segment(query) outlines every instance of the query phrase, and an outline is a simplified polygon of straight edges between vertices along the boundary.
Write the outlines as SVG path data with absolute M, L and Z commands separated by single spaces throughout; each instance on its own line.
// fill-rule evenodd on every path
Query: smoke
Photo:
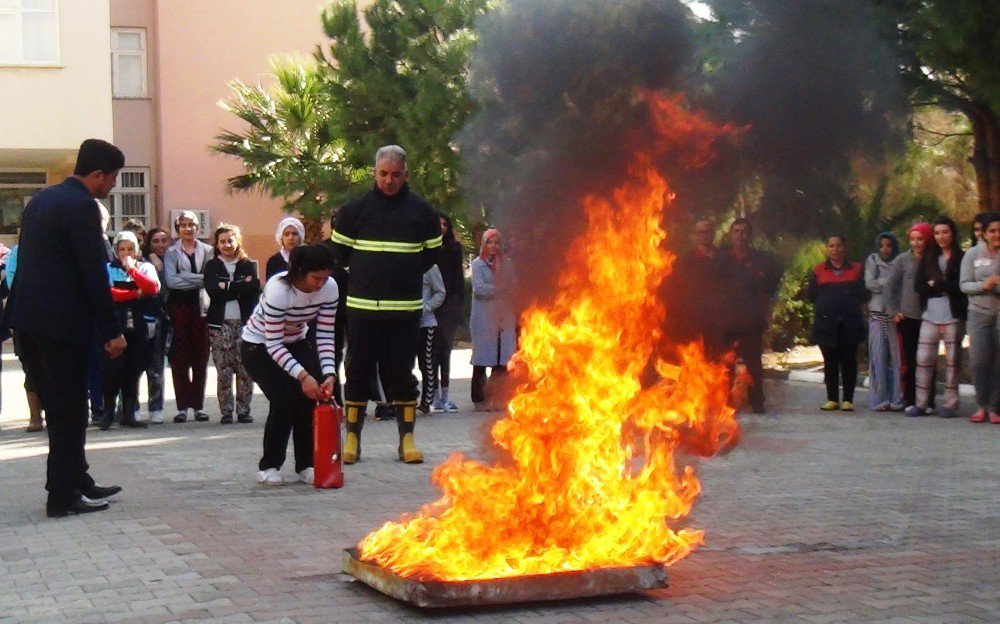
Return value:
M 477 26 L 479 41 L 472 63 L 472 94 L 483 108 L 457 138 L 463 154 L 463 188 L 474 211 L 505 231 L 522 274 L 530 266 L 532 279 L 525 296 L 545 298 L 564 259 L 565 246 L 584 228 L 580 197 L 598 191 L 607 191 L 623 178 L 634 153 L 653 132 L 641 93 L 647 90 L 686 94 L 693 107 L 706 110 L 712 119 L 748 127 L 711 165 L 699 170 L 680 170 L 672 158 L 659 163 L 678 196 L 676 207 L 690 214 L 716 214 L 730 207 L 741 190 L 753 185 L 764 192 L 760 213 L 753 215 L 757 231 L 814 231 L 827 222 L 831 202 L 855 154 L 879 152 L 892 136 L 891 114 L 900 99 L 894 61 L 871 18 L 868 0 L 715 0 L 718 22 L 701 24 L 681 1 L 669 0 L 505 0 Z

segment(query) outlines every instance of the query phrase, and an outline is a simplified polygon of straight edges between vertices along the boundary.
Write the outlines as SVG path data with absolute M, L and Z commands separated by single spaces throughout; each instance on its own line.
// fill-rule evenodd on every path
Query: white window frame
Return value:
M 109 231 L 117 232 L 121 230 L 125 221 L 129 219 L 140 220 L 138 216 L 121 214 L 124 196 L 139 196 L 143 197 L 144 215 L 140 218 L 144 228 L 148 230 L 152 227 L 153 199 L 151 175 L 151 170 L 147 167 L 129 167 L 120 169 L 115 188 L 110 192 L 109 199 L 105 204 L 111 215 L 111 221 L 109 225 Z M 145 185 L 141 187 L 126 187 L 122 185 L 123 176 L 130 173 L 143 173 Z
M 56 67 L 61 66 L 61 34 L 60 11 L 60 0 L 53 0 L 53 9 L 24 9 L 22 0 L 15 0 L 19 6 L 12 8 L 0 8 L 0 14 L 13 15 L 15 20 L 15 32 L 17 47 L 20 55 L 16 58 L 5 59 L 0 57 L 0 66 L 23 66 Z M 54 17 L 56 33 L 55 38 L 55 58 L 50 60 L 33 60 L 24 58 L 24 33 L 23 16 L 25 12 L 32 13 L 51 13 Z
M 147 45 L 146 28 L 125 28 L 113 27 L 111 32 L 112 75 L 113 79 L 113 97 L 120 99 L 140 99 L 148 97 Z M 141 92 L 137 94 L 122 94 L 119 79 L 120 74 L 119 65 L 122 56 L 131 56 L 140 58 L 141 76 Z M 140 38 L 140 51 L 117 49 L 118 35 L 123 34 L 138 34 Z
M 47 172 L 43 169 L 16 169 L 2 168 L 0 173 L 9 174 L 32 174 L 36 175 L 40 174 L 43 178 L 43 182 L 0 182 L 0 189 L 20 189 L 38 192 L 47 186 Z M 28 202 L 28 196 L 24 196 L 23 204 L 26 206 Z

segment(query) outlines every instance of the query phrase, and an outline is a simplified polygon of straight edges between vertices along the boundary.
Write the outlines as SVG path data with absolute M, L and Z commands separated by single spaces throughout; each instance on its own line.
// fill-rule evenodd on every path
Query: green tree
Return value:
M 877 0 L 878 4 L 895 26 L 894 35 L 900 50 L 902 74 L 910 90 L 914 106 L 936 105 L 965 115 L 970 123 L 974 141 L 971 161 L 975 169 L 980 212 L 994 212 L 1000 210 L 1000 65 L 997 61 L 1000 57 L 1000 5 L 994 0 Z
M 247 171 L 228 180 L 228 186 L 234 192 L 258 191 L 283 200 L 285 211 L 300 213 L 307 228 L 307 240 L 320 239 L 322 224 L 334 206 L 339 204 L 361 175 L 345 158 L 345 140 L 336 124 L 335 103 L 323 89 L 324 81 L 319 65 L 311 58 L 280 57 L 272 61 L 272 71 L 275 81 L 272 86 L 250 85 L 237 80 L 229 83 L 234 95 L 219 105 L 247 124 L 242 131 L 224 131 L 217 135 L 211 150 L 239 158 Z
M 373 155 L 379 146 L 394 143 L 406 148 L 413 187 L 435 206 L 464 222 L 463 199 L 459 188 L 460 158 L 453 138 L 477 107 L 465 90 L 470 54 L 475 43 L 473 21 L 487 10 L 490 0 L 376 0 L 360 14 L 355 0 L 334 0 L 323 10 L 322 23 L 329 41 L 316 55 L 323 74 L 323 91 L 337 105 L 334 112 L 344 149 L 344 160 L 352 170 L 371 171 Z

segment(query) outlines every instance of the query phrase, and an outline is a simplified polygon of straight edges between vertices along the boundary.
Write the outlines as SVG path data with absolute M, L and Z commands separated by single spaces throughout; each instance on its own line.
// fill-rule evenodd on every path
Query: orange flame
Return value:
M 583 200 L 589 225 L 586 235 L 575 241 L 568 256 L 582 261 L 568 263 L 560 277 L 558 294 L 551 306 L 530 308 L 523 316 L 520 350 L 515 359 L 518 377 L 526 380 L 509 403 L 507 416 L 493 425 L 492 439 L 511 459 L 503 465 L 487 465 L 455 453 L 433 471 L 432 480 L 444 492 L 441 498 L 397 522 L 389 522 L 360 542 L 360 557 L 407 577 L 452 580 L 484 579 L 680 560 L 702 541 L 703 531 L 671 528 L 669 523 L 687 515 L 701 490 L 692 466 L 676 468 L 675 451 L 707 456 L 737 443 L 739 428 L 728 401 L 728 375 L 724 365 L 707 362 L 698 343 L 680 348 L 678 365 L 656 362 L 662 380 L 644 389 L 639 382 L 653 353 L 666 312 L 652 294 L 669 271 L 673 256 L 660 247 L 666 233 L 659 226 L 663 211 L 673 198 L 664 179 L 648 163 L 652 153 L 638 156 L 629 178 L 605 197 L 590 196 Z M 685 152 L 691 165 L 707 161 L 715 139 L 733 133 L 683 109 L 683 100 L 647 96 L 659 140 L 644 142 L 659 151 Z

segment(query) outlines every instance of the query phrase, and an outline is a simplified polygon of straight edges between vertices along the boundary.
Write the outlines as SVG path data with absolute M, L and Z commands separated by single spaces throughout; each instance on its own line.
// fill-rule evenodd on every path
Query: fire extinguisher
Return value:
M 316 405 L 313 412 L 314 444 L 314 487 L 319 488 L 342 488 L 344 480 L 341 452 L 341 424 L 343 415 L 341 406 L 328 402 L 321 402 Z

